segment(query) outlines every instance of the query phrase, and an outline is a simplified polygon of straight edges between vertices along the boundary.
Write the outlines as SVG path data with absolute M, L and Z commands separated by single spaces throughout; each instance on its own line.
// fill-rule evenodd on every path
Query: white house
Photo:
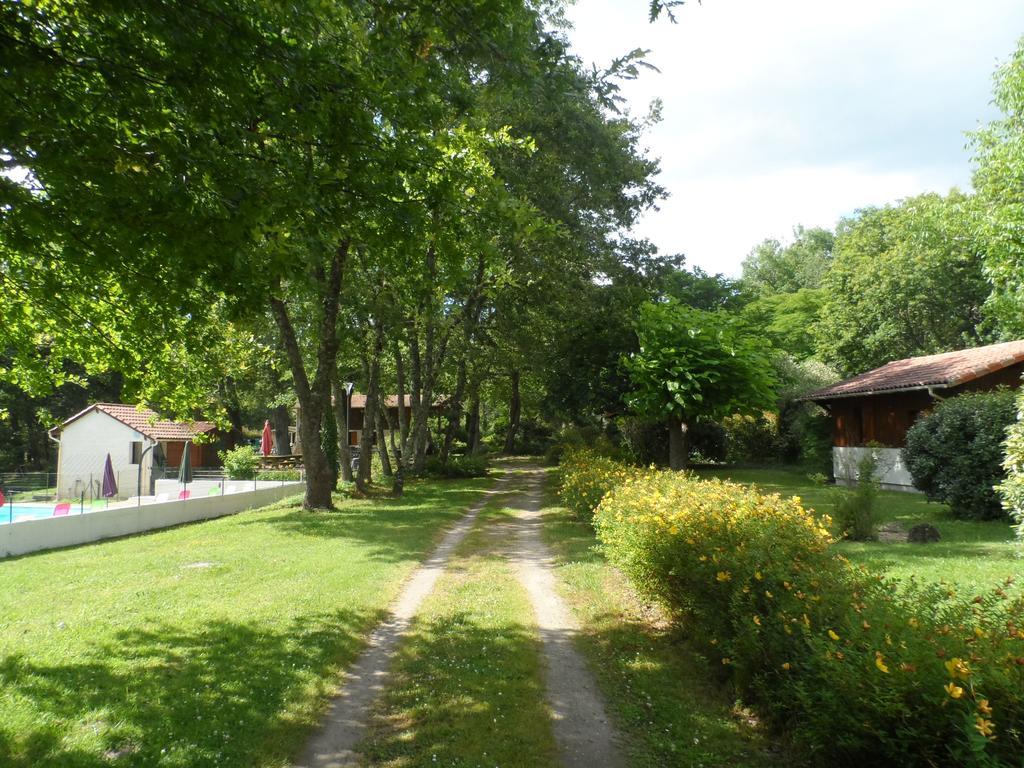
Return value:
M 134 496 L 140 488 L 143 494 L 152 493 L 154 457 L 159 450 L 161 459 L 173 467 L 180 463 L 185 443 L 198 435 L 212 432 L 216 427 L 208 422 L 183 423 L 161 420 L 155 412 L 122 404 L 96 403 L 81 411 L 50 431 L 50 438 L 59 443 L 57 493 L 58 498 L 77 498 L 84 493 L 87 500 L 101 497 L 104 466 L 109 453 L 117 482 L 119 499 Z M 194 467 L 216 465 L 215 446 L 192 444 L 189 454 Z

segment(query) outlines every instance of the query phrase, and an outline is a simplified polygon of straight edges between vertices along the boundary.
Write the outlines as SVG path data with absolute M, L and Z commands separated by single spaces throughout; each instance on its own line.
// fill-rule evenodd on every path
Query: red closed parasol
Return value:
M 261 454 L 268 457 L 271 453 L 272 447 L 272 432 L 269 420 L 266 420 L 262 433 L 261 442 Z

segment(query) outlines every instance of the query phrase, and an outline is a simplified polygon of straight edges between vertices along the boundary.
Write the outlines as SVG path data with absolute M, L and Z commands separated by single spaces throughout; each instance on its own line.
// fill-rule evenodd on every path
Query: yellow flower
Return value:
M 802 619 L 805 626 L 805 627 L 810 628 L 810 621 L 806 613 L 804 613 Z
M 945 684 L 944 688 L 950 697 L 957 700 L 963 696 L 964 689 L 952 682 Z
M 889 669 L 885 662 L 884 657 L 881 653 L 876 651 L 875 665 L 881 672 L 885 673 L 889 673 Z
M 722 665 L 727 665 L 731 664 L 731 658 L 725 656 L 722 660 Z
M 955 657 L 945 662 L 945 666 L 950 676 L 955 679 L 961 679 L 965 680 L 969 678 L 971 672 L 966 662 L 959 658 Z
M 983 699 L 978 702 L 978 708 L 981 713 L 987 717 L 992 715 L 992 709 L 987 699 Z
M 991 721 L 979 716 L 976 719 L 975 728 L 981 735 L 989 738 L 993 738 L 994 725 Z
M 786 662 L 782 664 L 782 669 L 787 671 L 791 669 L 791 664 L 788 662 Z
M 761 625 L 761 621 L 759 617 L 760 616 L 754 615 L 753 617 L 753 621 L 756 625 L 760 626 Z
M 724 571 L 719 571 L 716 577 L 717 581 L 721 582 L 725 582 L 731 580 L 731 573 Z
M 828 633 L 828 634 L 831 639 L 835 641 L 839 641 L 840 637 L 834 630 L 830 629 L 829 628 Z
M 915 629 L 919 628 L 918 627 L 918 620 L 915 618 L 910 618 L 908 622 L 909 626 Z
M 755 574 L 755 578 L 759 581 L 763 580 L 763 576 L 760 571 L 756 571 Z

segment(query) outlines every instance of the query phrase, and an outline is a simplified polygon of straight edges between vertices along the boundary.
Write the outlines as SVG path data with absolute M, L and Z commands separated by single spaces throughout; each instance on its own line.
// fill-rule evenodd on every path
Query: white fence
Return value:
M 0 558 L 124 536 L 186 523 L 220 517 L 267 505 L 285 498 L 305 492 L 305 482 L 291 482 L 286 484 L 274 483 L 273 487 L 265 487 L 258 490 L 136 506 L 122 507 L 66 516 L 24 521 L 12 524 L 0 525 Z

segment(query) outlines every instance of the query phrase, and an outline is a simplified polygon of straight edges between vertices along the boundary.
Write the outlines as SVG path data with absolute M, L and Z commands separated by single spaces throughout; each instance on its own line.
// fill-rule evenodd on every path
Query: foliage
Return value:
M 642 470 L 624 464 L 585 448 L 574 448 L 565 452 L 558 470 L 559 500 L 570 510 L 581 519 L 589 520 L 605 494 L 628 479 L 643 474 Z
M 775 239 L 767 239 L 753 249 L 742 264 L 742 283 L 756 295 L 764 297 L 781 294 L 792 294 L 805 290 L 819 288 L 831 262 L 835 239 L 833 232 L 820 228 L 806 229 L 800 225 L 794 228 L 792 244 L 784 245 Z
M 219 457 L 230 479 L 253 479 L 260 462 L 260 457 L 256 449 L 249 445 L 241 445 L 234 449 L 218 452 Z
M 814 326 L 818 321 L 825 298 L 823 290 L 802 288 L 794 292 L 773 294 L 760 297 L 746 306 L 743 311 L 743 317 L 754 326 L 760 328 L 776 348 L 783 350 L 800 361 L 812 357 L 815 352 Z
M 990 290 L 983 271 L 982 246 L 976 231 L 976 206 L 970 198 L 954 190 L 946 198 L 932 193 L 909 198 L 896 205 L 865 209 L 838 224 L 833 262 L 823 281 L 825 299 L 815 331 L 818 355 L 844 375 L 861 372 L 893 360 L 945 351 L 984 343 L 988 338 L 981 324 L 983 307 Z
M 725 460 L 730 463 L 768 463 L 778 461 L 780 452 L 779 418 L 774 412 L 766 411 L 755 415 L 743 414 L 735 414 L 727 417 L 721 421 L 725 436 Z
M 857 486 L 851 490 L 835 487 L 831 490 L 835 497 L 832 517 L 835 522 L 837 532 L 845 538 L 855 541 L 872 541 L 877 538 L 875 530 L 877 512 L 876 508 L 880 489 L 880 484 L 876 476 L 878 465 L 877 453 L 873 450 L 867 450 L 857 465 Z
M 954 515 L 964 519 L 997 519 L 1004 514 L 998 493 L 994 488 L 1007 477 L 1003 468 L 1003 449 L 1007 428 L 1014 422 L 1016 415 L 1013 392 L 1003 389 L 991 392 L 967 393 L 940 402 L 931 413 L 920 418 L 908 432 L 904 456 L 915 485 L 931 499 L 948 503 Z
M 775 357 L 774 362 L 779 383 L 778 398 L 780 460 L 786 463 L 800 463 L 809 471 L 830 474 L 832 470 L 832 418 L 817 404 L 800 399 L 812 391 L 836 382 L 840 377 L 833 369 L 817 360 L 797 360 L 785 353 Z
M 1009 518 L 1016 524 L 1018 537 L 1024 541 L 1024 391 L 1020 391 L 1017 398 L 1017 420 L 1008 427 L 1005 445 L 1005 456 L 1002 465 L 1007 478 L 996 489 L 1000 496 L 1003 507 Z
M 755 410 L 759 404 L 772 401 L 774 377 L 763 340 L 756 338 L 741 320 L 723 312 L 710 312 L 694 309 L 672 302 L 650 303 L 641 306 L 636 328 L 640 350 L 624 361 L 634 388 L 627 401 L 637 413 L 654 418 L 674 414 L 685 423 L 701 418 L 718 419 L 734 413 Z
M 450 456 L 447 462 L 441 462 L 439 457 L 435 456 L 428 457 L 425 467 L 425 473 L 429 476 L 434 477 L 454 479 L 484 477 L 489 474 L 489 461 L 486 454 L 478 453 L 471 455 L 456 455 Z
M 711 658 L 721 661 L 739 687 L 775 725 L 788 726 L 794 738 L 820 760 L 829 763 L 923 766 L 939 764 L 1013 765 L 1024 745 L 1024 658 L 1019 657 L 1020 627 L 1024 622 L 1024 599 L 1011 597 L 1004 586 L 972 599 L 943 586 L 900 585 L 851 567 L 832 547 L 827 520 L 803 509 L 799 499 L 762 494 L 754 488 L 662 472 L 629 479 L 606 494 L 595 513 L 595 525 L 607 555 L 643 593 L 664 605 Z
M 979 227 L 985 243 L 985 270 L 993 289 L 986 306 L 987 311 L 994 317 L 1008 338 L 1024 337 L 1024 132 L 1021 127 L 1024 116 L 1024 37 L 1012 56 L 999 67 L 995 74 L 994 103 L 1001 115 L 971 135 L 977 166 L 972 182 L 985 214 L 979 218 Z

